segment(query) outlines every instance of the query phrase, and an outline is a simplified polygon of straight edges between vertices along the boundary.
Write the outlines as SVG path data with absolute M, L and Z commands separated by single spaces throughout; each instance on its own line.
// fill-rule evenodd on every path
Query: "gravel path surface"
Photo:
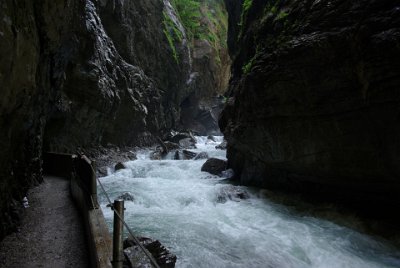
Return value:
M 74 267 L 89 267 L 88 258 L 88 254 L 82 220 L 71 198 L 69 188 L 69 181 L 63 178 L 51 177 L 45 177 L 42 184 L 30 190 L 28 194 L 29 206 L 26 210 L 19 232 L 10 235 L 0 242 L 0 267 L 16 267 L 20 268 L 27 267 L 47 267 L 51 268 Z

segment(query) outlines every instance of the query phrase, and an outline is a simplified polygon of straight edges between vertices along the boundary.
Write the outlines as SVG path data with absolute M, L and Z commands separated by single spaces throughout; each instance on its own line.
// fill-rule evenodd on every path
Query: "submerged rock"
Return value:
M 157 151 L 155 151 L 150 154 L 150 159 L 153 160 L 161 160 L 162 158 L 161 152 Z
M 118 199 L 121 199 L 125 201 L 134 201 L 135 199 L 132 193 L 128 192 L 126 192 L 124 193 L 119 196 L 118 195 Z
M 182 152 L 184 161 L 185 160 L 189 160 L 195 158 L 197 155 L 197 153 L 186 150 L 183 150 Z
M 163 268 L 174 268 L 177 259 L 176 255 L 173 254 L 164 246 L 157 240 L 145 237 L 138 237 L 139 242 L 150 252 L 156 261 L 159 266 Z M 124 264 L 128 267 L 139 267 L 141 268 L 146 267 L 152 268 L 151 262 L 136 243 L 131 239 L 125 239 L 124 242 L 124 254 L 126 257 Z
M 194 159 L 195 160 L 208 159 L 209 157 L 208 153 L 206 152 L 202 152 L 198 153 Z
M 214 136 L 210 135 L 207 137 L 207 143 L 209 141 L 216 142 L 216 140 Z
M 176 150 L 174 156 L 174 160 L 189 160 L 193 159 L 195 160 L 204 159 L 208 159 L 209 157 L 207 153 L 205 152 L 197 153 L 187 150 L 181 150 L 183 151 Z
M 217 194 L 217 200 L 215 200 L 219 203 L 224 203 L 228 201 L 228 200 L 237 201 L 237 202 L 241 200 L 247 199 L 251 198 L 247 191 L 237 186 L 229 185 L 220 188 L 219 192 Z
M 150 159 L 153 160 L 160 160 L 164 158 L 167 154 L 167 152 L 163 147 L 159 146 L 157 146 L 156 150 L 150 154 Z
M 164 142 L 164 143 L 168 150 L 171 151 L 175 150 L 180 148 L 179 144 L 167 141 Z
M 201 169 L 201 171 L 209 172 L 210 173 L 214 175 L 220 176 L 222 173 L 222 172 L 226 170 L 227 166 L 227 161 L 215 158 L 210 158 L 204 163 Z
M 194 141 L 190 138 L 186 138 L 184 139 L 183 139 L 179 141 L 179 145 L 183 148 L 191 149 L 195 149 L 196 147 L 196 141 Z
M 220 144 L 215 147 L 216 149 L 225 150 L 227 149 L 227 142 L 225 139 L 222 143 L 221 141 L 221 144 Z

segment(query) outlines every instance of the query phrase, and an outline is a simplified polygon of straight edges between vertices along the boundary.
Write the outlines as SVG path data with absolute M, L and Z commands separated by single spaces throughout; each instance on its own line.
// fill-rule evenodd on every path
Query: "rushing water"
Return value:
M 218 203 L 217 198 L 220 188 L 226 186 L 221 179 L 200 171 L 201 167 L 205 160 L 150 160 L 148 150 L 138 153 L 138 160 L 126 163 L 127 169 L 117 171 L 101 179 L 108 193 L 113 199 L 125 192 L 133 193 L 135 202 L 126 201 L 125 219 L 138 235 L 151 237 L 159 240 L 178 257 L 176 267 L 315 267 L 400 267 L 400 253 L 383 242 L 345 227 L 337 225 L 329 221 L 311 217 L 301 216 L 284 206 L 275 203 L 265 198 L 259 198 L 256 190 L 244 189 L 250 192 L 251 199 Z M 206 143 L 206 137 L 198 137 L 197 152 L 206 151 L 212 157 L 225 159 L 225 151 L 216 150 L 215 146 L 223 139 L 219 136 L 217 142 Z M 106 198 L 100 195 L 103 211 L 110 226 L 112 221 L 112 211 L 106 207 Z

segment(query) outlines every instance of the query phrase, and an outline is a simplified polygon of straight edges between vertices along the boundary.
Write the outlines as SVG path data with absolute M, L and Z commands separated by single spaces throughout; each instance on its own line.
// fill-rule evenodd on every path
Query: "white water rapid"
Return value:
M 128 168 L 118 171 L 100 179 L 111 197 L 115 198 L 126 192 L 130 192 L 135 198 L 134 202 L 126 201 L 125 219 L 138 236 L 145 236 L 160 240 L 168 249 L 178 257 L 176 267 L 271 267 L 275 268 L 304 267 L 333 267 L 365 268 L 372 267 L 400 267 L 400 253 L 381 241 L 326 220 L 301 215 L 286 207 L 259 195 L 259 190 L 240 187 L 250 193 L 250 198 L 246 200 L 229 200 L 224 203 L 217 203 L 217 196 L 222 186 L 226 186 L 222 179 L 200 171 L 205 160 L 149 160 L 149 151 L 143 151 L 138 153 L 138 160 L 125 163 Z M 206 151 L 210 156 L 225 159 L 225 151 L 215 149 L 222 139 L 206 144 L 206 137 L 197 137 L 198 142 L 196 152 Z M 113 214 L 107 206 L 105 196 L 100 193 L 100 203 L 111 230 Z

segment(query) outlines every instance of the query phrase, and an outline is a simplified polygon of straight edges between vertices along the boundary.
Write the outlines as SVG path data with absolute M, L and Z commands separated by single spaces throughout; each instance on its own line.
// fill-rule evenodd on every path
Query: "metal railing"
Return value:
M 109 206 L 114 212 L 113 236 L 112 247 L 112 259 L 110 259 L 113 268 L 122 268 L 124 259 L 123 248 L 123 227 L 125 226 L 132 239 L 149 259 L 152 266 L 156 268 L 159 268 L 159 266 L 154 258 L 151 254 L 140 242 L 136 237 L 131 229 L 124 220 L 124 200 L 116 199 L 113 203 L 101 182 L 97 177 L 95 170 L 95 162 L 92 161 L 83 154 L 71 155 L 72 161 L 72 182 L 78 186 L 83 192 L 80 199 L 84 199 L 83 201 L 88 210 L 101 210 L 99 206 L 97 192 L 97 182 L 98 182 L 107 199 Z M 101 267 L 103 265 L 96 265 Z M 109 245 L 108 249 L 112 245 Z

